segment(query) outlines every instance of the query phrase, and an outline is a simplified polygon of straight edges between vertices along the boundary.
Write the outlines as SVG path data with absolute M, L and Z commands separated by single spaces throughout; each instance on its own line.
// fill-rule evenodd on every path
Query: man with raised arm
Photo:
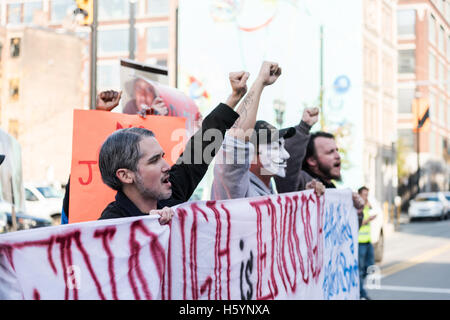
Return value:
M 271 178 L 275 176 L 285 176 L 285 171 L 289 155 L 284 146 L 286 139 L 292 138 L 295 133 L 295 128 L 288 128 L 279 130 L 265 121 L 256 121 L 257 112 L 261 95 L 264 88 L 274 83 L 281 74 L 281 69 L 276 62 L 263 62 L 257 78 L 238 109 L 240 117 L 226 135 L 216 160 L 211 196 L 213 200 L 233 199 L 266 195 L 276 193 L 271 183 Z M 308 187 L 316 187 L 318 193 L 322 192 L 320 184 L 311 183 Z
M 130 128 L 118 130 L 109 136 L 101 147 L 99 158 L 99 166 L 103 181 L 117 192 L 115 200 L 106 207 L 99 219 L 106 219 L 157 214 L 161 215 L 160 223 L 168 223 L 173 213 L 169 207 L 188 201 L 198 184 L 206 173 L 208 166 L 221 144 L 226 130 L 230 128 L 242 113 L 232 111 L 247 91 L 246 83 L 249 73 L 243 72 L 230 73 L 230 81 L 232 88 L 232 93 L 227 100 L 226 104 L 221 103 L 202 121 L 202 126 L 189 140 L 183 153 L 171 168 L 164 158 L 164 152 L 153 133 L 149 130 L 141 128 Z M 221 134 L 211 142 L 205 138 L 205 132 L 211 129 Z M 212 150 L 211 157 L 203 157 L 205 149 Z

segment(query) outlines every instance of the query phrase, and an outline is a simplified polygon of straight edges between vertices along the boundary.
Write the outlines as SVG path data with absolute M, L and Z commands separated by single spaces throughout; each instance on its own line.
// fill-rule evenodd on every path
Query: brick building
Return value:
M 79 26 L 75 21 L 73 13 L 76 7 L 76 0 L 6 0 L 0 2 L 0 47 L 2 52 L 0 66 L 0 126 L 17 137 L 22 146 L 23 156 L 24 180 L 35 180 L 40 181 L 53 180 L 60 183 L 65 183 L 70 172 L 73 108 L 89 108 L 89 82 L 90 28 Z M 129 57 L 130 2 L 126 0 L 98 0 L 97 88 L 97 92 L 106 89 L 120 89 L 120 59 Z M 136 0 L 135 20 L 136 39 L 135 60 L 146 63 L 167 66 L 171 71 L 175 69 L 175 0 Z M 175 84 L 174 72 L 169 72 L 170 84 Z
M 448 190 L 450 181 L 450 11 L 450 0 L 400 0 L 398 4 L 397 16 L 398 22 L 397 26 L 399 63 L 398 68 L 398 134 L 402 149 L 399 155 L 401 161 L 400 176 L 401 185 L 407 188 L 410 195 L 417 192 L 418 163 L 420 163 L 420 191 L 427 191 Z M 415 125 L 414 119 L 423 115 L 416 114 L 412 106 L 415 99 L 422 99 L 429 109 L 429 123 L 418 134 L 413 130 Z

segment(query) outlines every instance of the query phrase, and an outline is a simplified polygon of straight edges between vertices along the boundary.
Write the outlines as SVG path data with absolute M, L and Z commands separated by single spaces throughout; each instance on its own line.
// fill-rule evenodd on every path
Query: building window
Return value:
M 447 128 L 450 128 L 450 102 L 446 104 L 447 114 Z M 450 144 L 449 147 L 450 149 Z M 450 142 L 450 139 L 449 140 Z
M 450 35 L 447 39 L 447 60 L 449 60 L 450 62 Z M 450 12 L 450 8 L 449 6 L 449 10 Z
M 169 15 L 169 6 L 170 0 L 147 0 L 147 14 L 154 16 L 155 15 Z
M 10 43 L 10 49 L 11 57 L 19 57 L 20 53 L 20 47 L 21 39 L 19 38 L 11 38 Z
M 147 28 L 147 51 L 158 50 L 168 49 L 169 45 L 169 36 L 168 27 L 166 26 L 154 26 L 156 27 L 151 27 Z
M 167 67 L 167 59 L 158 59 L 156 64 L 160 66 Z
M 440 26 L 439 31 L 439 42 L 438 46 L 440 51 L 444 54 L 445 54 L 445 31 L 443 27 L 444 26 Z
M 105 90 L 118 89 L 120 86 L 120 69 L 119 62 L 115 60 L 115 63 L 103 64 L 98 64 L 97 71 L 97 86 L 99 91 Z
M 42 2 L 40 1 L 36 2 L 25 2 L 23 5 L 23 22 L 26 23 L 32 23 L 34 13 L 39 10 L 42 10 Z
M 438 70 L 439 72 L 439 86 L 444 88 L 445 86 L 445 65 L 441 62 L 440 61 Z
M 447 10 L 446 14 L 447 18 L 447 21 L 450 21 L 450 1 L 447 1 Z
M 100 0 L 98 4 L 98 14 L 99 20 L 104 20 L 125 19 L 129 19 L 129 5 L 130 7 L 129 1 L 119 0 Z
M 436 42 L 436 18 L 432 15 L 430 15 L 429 22 L 428 30 L 429 32 L 429 42 L 435 44 Z
M 436 152 L 436 133 L 432 130 L 430 130 L 429 133 L 429 151 L 431 154 L 435 154 Z
M 413 150 L 415 143 L 415 138 L 412 130 L 410 129 L 399 129 L 398 132 L 398 137 L 402 142 L 403 146 L 409 150 Z
M 52 0 L 50 4 L 51 8 L 51 22 L 54 23 L 59 23 L 63 21 L 65 17 L 71 14 L 73 14 L 73 9 L 75 8 L 74 1 L 72 0 Z
M 129 48 L 129 29 L 111 29 L 109 30 L 99 30 L 98 35 L 98 43 L 99 53 L 119 53 L 128 52 Z
M 165 67 L 167 67 L 167 59 L 161 58 L 157 58 L 153 57 L 146 60 L 146 62 L 147 64 L 160 66 Z
M 415 27 L 416 13 L 414 9 L 412 10 L 399 10 L 397 13 L 397 30 L 399 35 L 415 35 Z
M 445 124 L 445 113 L 446 103 L 445 105 L 446 100 L 444 96 L 442 95 L 441 95 L 439 103 L 439 122 L 443 124 Z
M 7 23 L 10 24 L 20 24 L 21 20 L 21 5 L 20 3 L 16 3 L 14 4 L 8 4 L 7 9 Z
M 435 121 L 437 117 L 436 110 L 437 110 L 438 100 L 436 94 L 432 92 L 430 92 L 429 95 L 429 114 L 430 120 L 431 120 Z
M 13 79 L 12 78 L 9 82 L 9 97 L 12 102 L 18 101 L 19 97 L 19 79 L 17 78 Z
M 392 41 L 393 34 L 392 21 L 392 11 L 385 8 L 383 8 L 382 17 L 382 32 L 384 36 L 385 39 L 389 41 Z
M 401 73 L 414 73 L 415 71 L 415 49 L 409 49 L 405 50 L 399 50 L 398 63 L 398 72 Z
M 429 53 L 429 79 L 430 81 L 435 80 L 436 80 L 436 58 L 434 54 L 433 53 Z
M 415 89 L 413 88 L 404 88 L 398 90 L 398 112 L 401 113 L 411 113 L 412 111 L 412 106 L 413 100 L 415 97 Z

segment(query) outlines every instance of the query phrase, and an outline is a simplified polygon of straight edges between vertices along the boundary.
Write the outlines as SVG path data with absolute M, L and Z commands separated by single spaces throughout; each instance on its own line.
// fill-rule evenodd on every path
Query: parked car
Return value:
M 63 201 L 63 195 L 59 193 L 56 189 L 51 186 L 41 185 L 37 185 L 26 183 L 24 187 L 25 187 L 25 202 L 26 212 L 31 215 L 40 218 L 49 220 L 54 225 L 60 224 L 61 217 L 61 213 Z
M 6 212 L 7 212 L 7 205 L 4 201 L 0 201 L 0 233 L 4 233 L 8 231 L 8 216 Z
M 369 196 L 368 200 L 372 208 L 370 211 L 370 216 L 376 215 L 375 219 L 371 221 L 371 241 L 374 248 L 375 262 L 381 262 L 383 258 L 384 248 L 384 216 L 382 208 L 378 201 L 373 197 Z
M 34 228 L 49 226 L 51 225 L 51 221 L 44 219 L 28 215 L 21 211 L 18 211 L 15 213 L 17 226 L 17 230 L 24 230 Z M 9 232 L 13 230 L 12 209 L 12 205 L 5 201 L 0 200 L 0 233 Z
M 442 220 L 447 219 L 447 212 L 448 202 L 446 198 L 442 192 L 429 192 L 425 193 L 420 193 L 412 200 L 410 200 L 410 205 L 408 211 L 408 213 L 410 220 L 421 218 L 436 218 Z
M 447 201 L 447 207 L 446 211 L 447 213 L 447 217 L 449 217 L 450 215 L 450 191 L 445 192 L 443 193 Z

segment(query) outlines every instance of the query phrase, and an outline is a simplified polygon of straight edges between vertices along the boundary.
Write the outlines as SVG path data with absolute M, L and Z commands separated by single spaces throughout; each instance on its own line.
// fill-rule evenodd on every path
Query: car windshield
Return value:
M 45 198 L 58 198 L 62 197 L 56 190 L 50 187 L 37 187 L 37 188 L 42 194 Z
M 437 197 L 433 196 L 420 196 L 415 199 L 415 201 L 421 202 L 426 201 L 432 201 L 436 202 L 440 200 Z
M 446 195 L 446 197 L 445 195 L 446 199 L 450 201 L 450 195 Z

